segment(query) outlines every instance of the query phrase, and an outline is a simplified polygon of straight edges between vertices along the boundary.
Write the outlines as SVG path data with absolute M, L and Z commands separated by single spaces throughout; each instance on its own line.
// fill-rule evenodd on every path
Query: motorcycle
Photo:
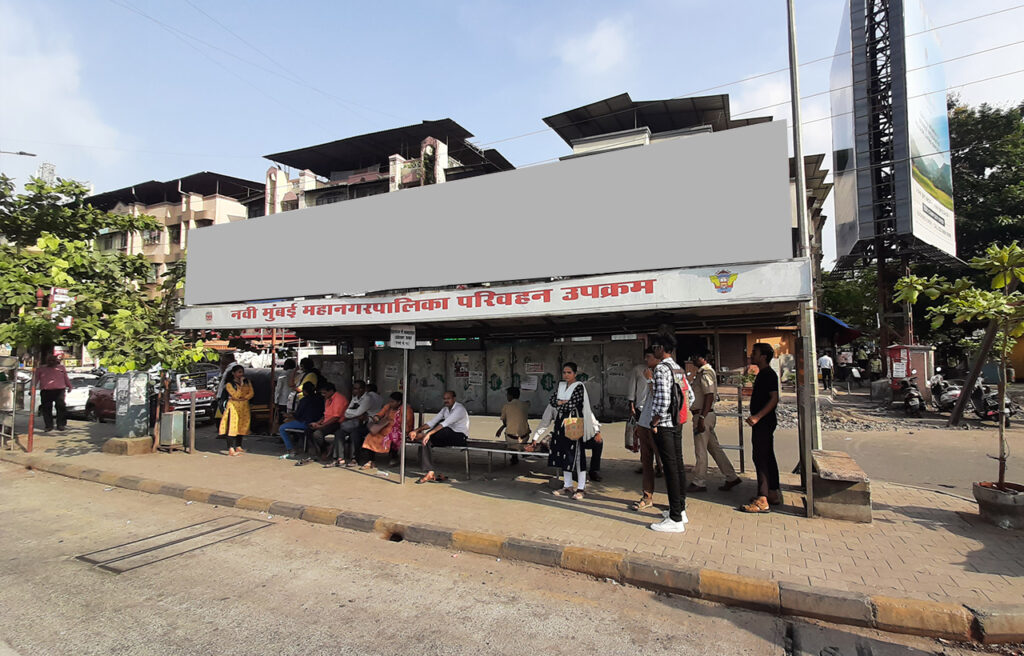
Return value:
M 971 400 L 976 415 L 983 420 L 989 419 L 998 422 L 999 406 L 998 389 L 989 385 L 985 385 L 983 379 L 979 377 L 971 394 Z M 1004 399 L 1004 418 L 1005 426 L 1009 427 L 1011 422 L 1010 418 L 1021 410 L 1020 406 L 1013 403 L 1007 395 Z
M 937 366 L 936 373 L 929 381 L 929 385 L 932 397 L 932 402 L 938 412 L 949 412 L 954 408 L 962 392 L 962 388 L 958 385 L 949 382 L 945 380 L 941 373 L 942 369 Z
M 921 413 L 924 408 L 924 401 L 917 384 L 917 376 L 910 376 L 900 380 L 900 391 L 902 395 L 905 413 L 909 416 L 920 417 Z

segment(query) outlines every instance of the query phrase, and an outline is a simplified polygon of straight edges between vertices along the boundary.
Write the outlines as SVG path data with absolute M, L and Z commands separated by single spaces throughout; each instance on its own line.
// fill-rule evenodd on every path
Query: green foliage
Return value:
M 53 186 L 35 178 L 25 186 L 25 193 L 16 194 L 12 180 L 0 174 L 0 342 L 31 349 L 53 344 L 84 345 L 112 371 L 146 369 L 156 364 L 175 368 L 212 354 L 200 344 L 190 345 L 172 330 L 185 268 L 179 264 L 171 266 L 160 291 L 171 291 L 153 298 L 146 283 L 151 268 L 144 256 L 95 250 L 94 239 L 105 232 L 134 232 L 161 228 L 153 217 L 121 215 L 96 209 L 86 202 L 87 189 L 79 183 L 59 179 Z M 55 313 L 45 307 L 36 307 L 38 289 L 48 296 L 52 287 L 67 288 L 74 301 L 58 314 L 74 318 L 70 330 L 56 330 Z
M 854 272 L 849 278 L 835 273 L 827 273 L 824 277 L 822 285 L 822 310 L 871 336 L 876 330 L 877 321 L 876 316 L 878 306 L 877 273 L 871 269 Z
M 1006 334 L 997 343 L 1000 353 L 1009 347 L 1008 339 L 1020 337 L 1024 332 L 1024 294 L 1015 290 L 1018 282 L 1024 281 L 1024 251 L 1015 241 L 1008 246 L 990 245 L 983 256 L 972 258 L 970 266 L 984 274 L 989 283 L 986 288 L 979 287 L 972 279 L 963 278 L 950 282 L 945 277 L 936 275 L 925 277 L 913 275 L 902 277 L 895 285 L 895 301 L 914 304 L 925 297 L 937 302 L 927 309 L 926 315 L 931 321 L 931 327 L 938 330 L 948 318 L 955 324 L 978 322 L 998 321 Z
M 963 259 L 983 257 L 989 244 L 996 242 L 1024 241 L 1024 104 L 1004 109 L 983 104 L 978 107 L 969 107 L 961 104 L 958 98 L 952 96 L 948 102 L 954 196 L 958 250 Z

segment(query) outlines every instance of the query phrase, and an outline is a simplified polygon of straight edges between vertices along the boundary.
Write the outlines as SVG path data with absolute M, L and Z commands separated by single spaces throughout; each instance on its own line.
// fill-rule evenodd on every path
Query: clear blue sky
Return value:
M 783 72 L 712 91 L 704 89 L 788 66 L 784 0 L 593 2 L 320 2 L 95 0 L 16 2 L 0 0 L 0 149 L 39 153 L 37 159 L 0 155 L 0 170 L 22 182 L 43 162 L 55 163 L 58 175 L 91 182 L 99 192 L 151 179 L 165 180 L 205 169 L 260 181 L 270 163 L 260 156 L 423 120 L 451 117 L 470 130 L 481 145 L 540 130 L 544 132 L 493 144 L 519 167 L 564 155 L 569 148 L 542 124 L 542 117 L 623 92 L 641 101 L 698 93 L 731 93 L 733 114 L 789 100 L 788 76 Z M 946 59 L 1018 41 L 1024 33 L 1024 8 L 938 30 Z M 799 47 L 802 62 L 834 53 L 842 0 L 797 0 Z M 949 87 L 1023 68 L 1024 46 L 1016 45 L 947 64 Z M 938 26 L 1022 4 L 1019 0 L 989 0 L 973 3 L 925 0 L 932 24 Z M 1003 104 L 1024 99 L 1024 73 L 960 89 L 966 101 Z M 829 60 L 801 68 L 803 96 L 828 91 Z M 806 125 L 805 153 L 831 151 L 829 121 Z M 803 102 L 804 122 L 828 115 L 828 95 L 823 93 Z M 753 114 L 789 119 L 786 103 Z

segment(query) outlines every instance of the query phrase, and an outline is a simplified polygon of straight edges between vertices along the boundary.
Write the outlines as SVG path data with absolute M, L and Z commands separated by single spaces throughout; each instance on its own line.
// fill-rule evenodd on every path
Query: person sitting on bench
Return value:
M 334 383 L 326 382 L 321 389 L 324 400 L 324 413 L 321 419 L 313 423 L 308 427 L 312 432 L 311 442 L 317 459 L 321 458 L 327 450 L 326 436 L 336 434 L 344 417 L 348 404 L 348 399 L 337 391 Z
M 435 473 L 431 452 L 432 446 L 467 446 L 470 421 L 467 410 L 461 403 L 456 402 L 456 393 L 450 390 L 445 392 L 443 397 L 444 407 L 432 420 L 410 433 L 410 440 L 423 442 L 420 449 L 421 467 L 427 472 L 416 482 L 419 484 L 430 481 L 442 482 L 448 479 L 445 475 Z
M 528 420 L 529 404 L 520 400 L 521 393 L 519 387 L 510 387 L 506 389 L 508 402 L 501 409 L 501 418 L 502 424 L 494 436 L 499 438 L 504 430 L 508 449 L 514 451 L 523 451 L 524 443 L 528 441 L 531 433 Z M 518 464 L 518 455 L 512 454 L 510 461 L 513 465 Z
M 295 448 L 288 433 L 289 430 L 297 430 L 308 431 L 312 423 L 316 421 L 324 415 L 324 401 L 323 397 L 315 393 L 315 386 L 312 382 L 308 382 L 303 385 L 303 396 L 299 401 L 294 413 L 286 415 L 286 422 L 280 426 L 280 435 L 287 450 L 284 459 L 294 459 L 296 455 Z

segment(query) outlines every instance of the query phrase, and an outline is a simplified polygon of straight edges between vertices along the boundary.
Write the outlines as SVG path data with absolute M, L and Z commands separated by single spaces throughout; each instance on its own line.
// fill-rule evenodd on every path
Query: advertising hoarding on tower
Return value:
M 946 85 L 939 39 L 929 22 L 921 0 L 854 0 L 846 3 L 831 73 L 831 98 L 837 254 L 841 259 L 865 254 L 866 247 L 874 240 L 879 219 L 888 220 L 896 232 L 885 236 L 901 238 L 908 250 L 956 255 L 949 130 L 946 109 Z M 871 25 L 883 5 L 888 15 L 885 38 L 880 38 L 879 25 Z

